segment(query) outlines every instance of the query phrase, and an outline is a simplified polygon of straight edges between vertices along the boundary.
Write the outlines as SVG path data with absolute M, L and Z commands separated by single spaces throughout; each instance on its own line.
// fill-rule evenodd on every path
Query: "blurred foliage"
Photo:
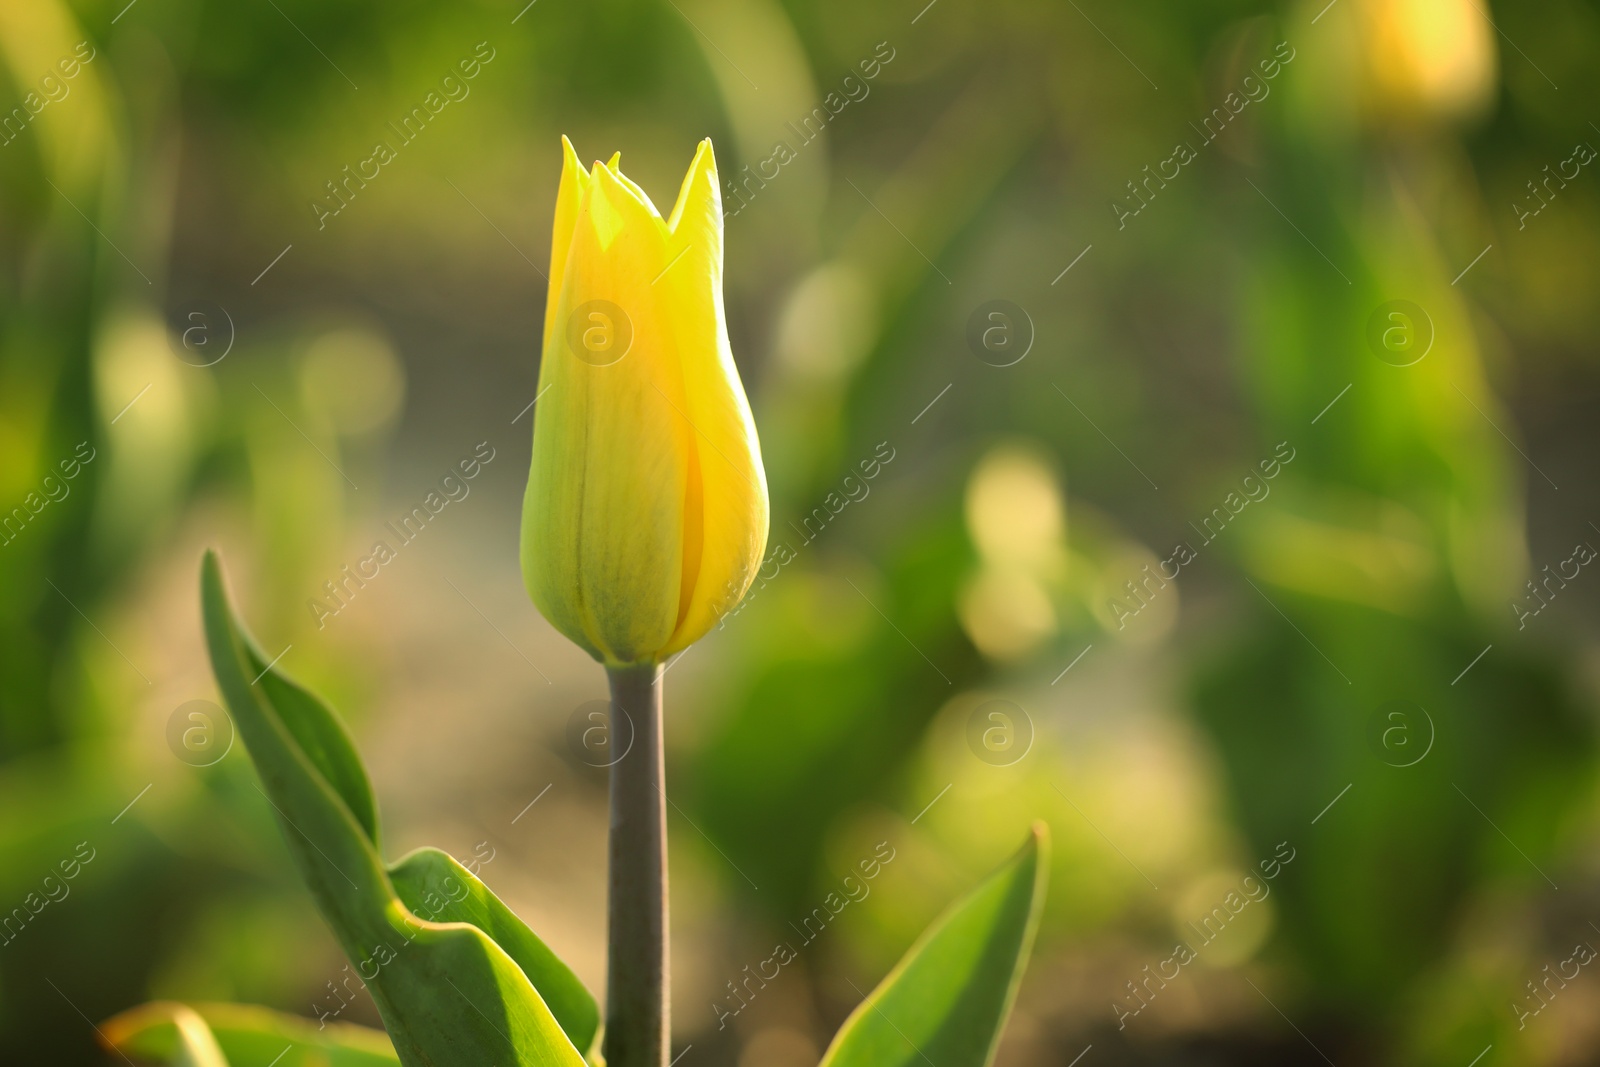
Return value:
M 713 136 L 726 182 L 729 327 L 762 432 L 778 543 L 790 548 L 740 612 L 674 670 L 673 768 L 681 915 L 715 914 L 715 935 L 683 945 L 679 1031 L 716 1062 L 811 1063 L 856 996 L 837 974 L 871 985 L 945 901 L 999 860 L 1031 818 L 1053 825 L 1052 894 L 1006 1062 L 1067 1062 L 1092 1040 L 1102 1062 L 1282 1062 L 1311 1052 L 1274 1005 L 1336 1062 L 1462 1064 L 1583 1062 L 1600 1054 L 1585 977 L 1519 1029 L 1528 983 L 1569 953 L 1595 903 L 1592 580 L 1547 578 L 1591 529 L 1600 213 L 1594 174 L 1559 169 L 1594 129 L 1600 8 L 1577 0 L 1530 7 L 1451 0 L 960 5 L 743 2 L 359 4 L 27 0 L 0 8 L 0 370 L 0 629 L 0 909 L 24 909 L 0 946 L 0 1059 L 99 1063 L 90 1020 L 152 998 L 255 1000 L 302 1014 L 335 959 L 241 759 L 197 769 L 174 760 L 163 734 L 173 708 L 210 690 L 191 595 L 196 545 L 227 541 L 264 632 L 365 732 L 381 736 L 398 689 L 375 664 L 389 644 L 373 627 L 319 626 L 305 603 L 418 485 L 488 438 L 499 452 L 470 544 L 514 590 L 516 482 L 525 466 L 547 235 L 564 131 L 588 159 L 621 147 L 641 185 L 664 198 L 700 136 Z M 1257 933 L 1209 949 L 1122 1031 L 1113 1007 L 1226 882 L 1286 842 L 1298 851 L 1260 907 Z M 750 1015 L 719 1031 L 707 1001 L 886 838 L 901 857 Z M 999 298 L 1025 309 L 1033 346 L 1015 366 L 992 366 L 966 340 L 975 311 Z M 1011 766 L 975 758 L 968 724 L 993 699 L 1021 709 L 1032 747 Z M 1370 321 L 1396 299 L 1424 309 L 1432 347 L 1410 367 L 1369 345 Z M 391 132 L 482 44 L 494 55 L 411 141 Z M 1217 534 L 1199 528 L 1282 441 L 1296 457 Z M 1391 701 L 1426 710 L 1428 754 L 1412 766 L 1383 740 Z M 349 179 L 380 138 L 400 146 L 375 179 Z M 93 852 L 60 902 L 42 902 L 84 841 Z M 426 620 L 464 607 L 446 586 L 405 613 Z M 1181 541 L 1195 550 L 1173 581 L 1147 580 Z M 1551 601 L 1524 629 L 1511 604 Z

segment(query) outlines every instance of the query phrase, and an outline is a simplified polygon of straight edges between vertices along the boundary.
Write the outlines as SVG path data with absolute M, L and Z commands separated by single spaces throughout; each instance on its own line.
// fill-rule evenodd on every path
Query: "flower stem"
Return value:
M 617 745 L 631 744 L 610 769 L 610 805 L 607 1008 L 604 1053 L 608 1067 L 666 1067 L 669 1045 L 669 966 L 664 767 L 662 739 L 662 678 L 659 664 L 607 668 L 612 700 L 612 739 Z

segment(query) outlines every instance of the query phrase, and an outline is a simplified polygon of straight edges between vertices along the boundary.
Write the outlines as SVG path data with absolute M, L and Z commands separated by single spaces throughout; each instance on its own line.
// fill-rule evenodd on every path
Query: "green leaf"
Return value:
M 172 1065 L 192 1064 L 196 1067 L 395 1067 L 399 1061 L 388 1038 L 380 1031 L 338 1022 L 320 1028 L 301 1018 L 250 1005 L 155 1002 L 132 1009 L 104 1022 L 99 1029 L 109 1049 L 137 1059 Z M 196 1058 L 193 1051 L 202 1042 L 213 1051 L 211 1059 Z
M 315 696 L 274 671 L 267 671 L 267 665 L 249 642 L 243 642 L 242 646 L 268 700 L 278 712 L 293 741 L 340 798 L 374 845 L 379 846 L 376 803 L 363 765 L 343 725 L 329 708 Z
M 225 593 L 218 557 L 208 551 L 202 567 L 202 603 L 208 648 L 219 686 L 261 779 L 263 794 L 277 813 L 290 851 L 317 904 L 376 1003 L 401 1062 L 409 1067 L 475 1067 L 497 1063 L 505 1067 L 585 1067 L 583 1058 L 525 971 L 491 933 L 470 922 L 440 922 L 418 916 L 402 901 L 379 854 L 375 805 L 354 748 L 334 714 L 312 695 L 281 677 L 237 624 Z M 525 959 L 535 958 L 527 939 L 507 933 L 520 925 L 507 909 L 482 909 Z
M 229 1062 L 212 1031 L 200 1015 L 186 1005 L 173 1003 L 155 1003 L 138 1008 L 107 1021 L 99 1033 L 108 1050 L 160 1062 L 171 1067 L 231 1067 Z
M 507 953 L 529 979 L 576 1048 L 587 1051 L 592 1045 L 601 1021 L 597 1003 L 573 972 L 489 889 L 456 860 L 438 849 L 422 848 L 403 857 L 390 866 L 389 875 L 400 898 L 409 910 L 436 922 L 466 922 L 484 931 Z
M 1048 834 L 1044 824 L 1036 823 L 1027 842 L 1011 860 L 943 914 L 918 940 L 884 980 L 847 1019 L 824 1055 L 822 1067 L 985 1067 L 992 1062 L 1005 1019 L 1009 1014 L 1032 945 L 1044 896 Z

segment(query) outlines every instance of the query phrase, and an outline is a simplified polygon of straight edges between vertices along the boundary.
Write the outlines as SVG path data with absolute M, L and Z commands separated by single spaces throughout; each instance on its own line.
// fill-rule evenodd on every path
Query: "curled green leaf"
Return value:
M 253 1005 L 155 1002 L 126 1011 L 102 1023 L 98 1030 L 107 1049 L 135 1059 L 175 1067 L 283 1067 L 394 1067 L 400 1063 L 387 1037 L 380 1031 L 338 1022 L 316 1027 L 306 1020 Z
M 527 928 L 468 872 L 456 865 L 447 870 L 464 888 L 456 912 L 431 916 L 409 908 L 379 854 L 376 806 L 354 747 L 333 712 L 310 692 L 289 681 L 267 659 L 238 624 L 228 601 L 217 556 L 207 553 L 202 568 L 202 603 L 207 641 L 218 684 L 260 778 L 262 793 L 278 815 L 288 847 L 318 906 L 376 1004 L 401 1062 L 408 1067 L 479 1067 L 484 1064 L 584 1067 L 583 1053 L 592 1042 L 598 1010 L 582 988 Z M 401 871 L 400 880 L 409 890 L 432 872 L 447 869 L 436 860 L 426 859 Z M 559 1022 L 544 993 L 561 1008 Z

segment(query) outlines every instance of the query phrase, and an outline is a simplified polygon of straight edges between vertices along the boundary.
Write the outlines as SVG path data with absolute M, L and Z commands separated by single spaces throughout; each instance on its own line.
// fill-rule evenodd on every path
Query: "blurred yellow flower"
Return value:
M 1066 509 L 1052 469 L 1036 451 L 1026 446 L 1004 445 L 992 449 L 975 468 L 966 488 L 964 512 L 968 530 L 978 553 L 982 568 L 964 584 L 958 598 L 958 616 L 967 635 L 986 657 L 1007 662 L 1024 658 L 1057 632 L 1060 623 L 1051 596 L 1066 574 Z
M 1490 101 L 1496 82 L 1496 53 L 1487 14 L 1475 0 L 1366 0 L 1361 6 L 1368 63 L 1381 102 L 1393 111 L 1450 118 L 1473 114 Z
M 564 166 L 556 205 L 531 469 L 523 509 L 521 555 L 525 583 L 535 604 L 558 630 L 609 666 L 658 661 L 698 640 L 741 599 L 759 564 L 768 531 L 768 497 L 755 426 L 729 347 L 722 297 L 723 215 L 712 145 L 702 140 L 669 218 L 663 220 L 645 192 L 619 171 L 619 155 L 585 173 L 570 142 L 563 138 Z

